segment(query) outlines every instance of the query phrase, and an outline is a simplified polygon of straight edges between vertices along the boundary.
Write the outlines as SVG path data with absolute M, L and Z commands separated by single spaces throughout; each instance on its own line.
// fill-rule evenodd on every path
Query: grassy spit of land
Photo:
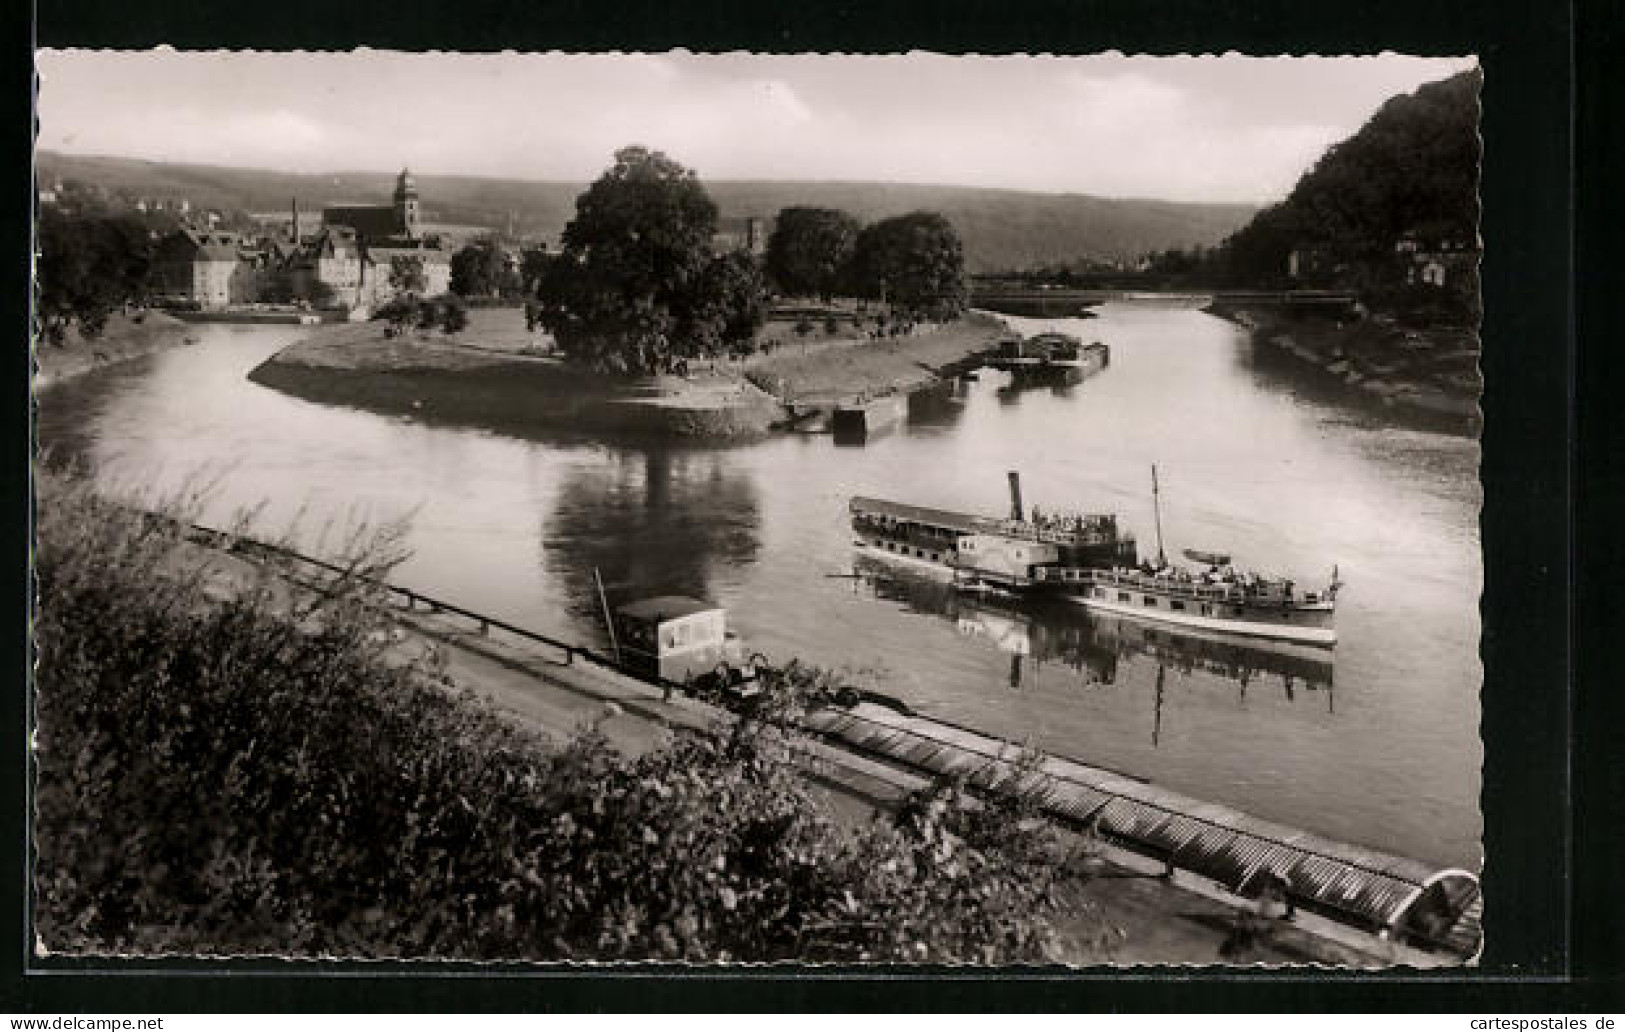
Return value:
M 1406 414 L 1452 429 L 1472 432 L 1481 424 L 1479 401 L 1482 391 L 1478 335 L 1466 330 L 1410 327 L 1392 317 L 1376 315 L 1347 322 L 1318 315 L 1291 314 L 1272 307 L 1231 304 L 1219 301 L 1207 310 L 1250 329 L 1255 342 L 1318 369 L 1359 395 Z
M 95 369 L 195 341 L 195 328 L 165 313 L 154 311 L 112 314 L 101 334 L 91 338 L 84 337 L 76 326 L 69 329 L 59 345 L 40 339 L 35 344 L 35 388 L 43 388 L 81 375 Z
M 421 418 L 495 426 L 643 432 L 703 438 L 728 438 L 763 434 L 780 415 L 779 405 L 739 375 L 724 369 L 705 369 L 690 377 L 648 377 L 630 381 L 605 377 L 570 366 L 553 354 L 546 335 L 527 331 L 521 309 L 503 307 L 471 309 L 468 329 L 452 337 L 436 331 L 414 331 L 388 338 L 382 321 L 327 326 L 273 356 L 249 375 L 254 381 L 314 400 L 411 414 Z
M 273 356 L 250 374 L 254 381 L 314 400 L 407 413 L 423 418 L 503 426 L 540 426 L 584 430 L 623 430 L 708 438 L 731 438 L 761 434 L 787 417 L 786 407 L 828 406 L 856 398 L 914 391 L 937 381 L 941 372 L 993 346 L 1008 330 L 1000 320 L 976 312 L 950 324 L 916 327 L 910 334 L 873 339 L 847 322 L 835 331 L 794 335 L 782 325 L 770 322 L 761 339 L 768 349 L 744 361 L 699 364 L 687 375 L 614 380 L 576 369 L 552 354 L 546 334 L 525 330 L 522 311 L 512 308 L 472 309 L 469 328 L 452 337 L 428 330 L 387 338 L 381 321 L 327 326 Z

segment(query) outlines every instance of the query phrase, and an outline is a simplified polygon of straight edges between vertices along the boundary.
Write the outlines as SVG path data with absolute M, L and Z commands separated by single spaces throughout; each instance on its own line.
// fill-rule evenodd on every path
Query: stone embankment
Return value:
M 798 350 L 794 344 L 775 349 L 771 354 L 755 356 L 746 363 L 746 376 L 759 387 L 796 409 L 827 407 L 895 393 L 908 394 L 935 385 L 944 376 L 975 363 L 976 358 L 994 347 L 1012 332 L 1001 319 L 982 313 L 970 313 L 955 322 L 919 328 L 911 334 L 874 340 L 863 337 L 822 344 L 814 350 Z
M 1479 347 L 1476 335 L 1464 330 L 1410 328 L 1381 315 L 1344 322 L 1318 316 L 1290 315 L 1266 306 L 1236 304 L 1220 300 L 1205 311 L 1248 328 L 1255 343 L 1293 361 L 1312 366 L 1352 394 L 1440 428 L 1471 433 L 1481 425 Z
M 34 350 L 34 388 L 41 389 L 72 379 L 99 368 L 138 358 L 174 347 L 195 342 L 195 330 L 184 322 L 162 312 L 149 311 L 129 314 L 118 313 L 110 317 L 101 334 L 87 339 L 74 328 L 69 330 L 61 344 L 52 344 L 41 338 L 36 339 Z

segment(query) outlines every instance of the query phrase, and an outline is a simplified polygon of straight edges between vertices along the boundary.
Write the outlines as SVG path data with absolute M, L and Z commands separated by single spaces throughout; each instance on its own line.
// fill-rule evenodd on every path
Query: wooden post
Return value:
M 594 579 L 600 599 L 613 651 L 617 665 L 622 665 L 623 660 L 621 655 L 611 613 L 598 568 L 594 566 Z

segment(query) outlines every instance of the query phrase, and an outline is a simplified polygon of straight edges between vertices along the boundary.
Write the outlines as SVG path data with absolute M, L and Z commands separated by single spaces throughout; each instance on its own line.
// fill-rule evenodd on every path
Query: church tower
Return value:
M 419 200 L 414 181 L 408 169 L 404 168 L 398 176 L 393 198 L 397 231 L 402 235 L 410 239 L 419 239 L 419 221 L 420 217 Z

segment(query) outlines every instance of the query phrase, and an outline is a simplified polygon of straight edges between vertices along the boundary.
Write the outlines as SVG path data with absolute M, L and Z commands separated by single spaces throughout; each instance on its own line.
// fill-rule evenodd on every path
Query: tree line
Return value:
M 794 207 L 781 210 L 766 249 L 765 269 L 776 285 L 787 294 L 819 297 L 827 301 L 836 294 L 888 301 L 908 315 L 927 318 L 953 318 L 963 311 L 967 297 L 962 243 L 952 224 L 939 213 L 919 212 L 888 218 L 864 227 L 846 212 L 828 208 Z
M 619 373 L 665 372 L 693 359 L 749 353 L 767 314 L 771 292 L 829 298 L 838 293 L 887 302 L 911 317 L 948 319 L 964 311 L 966 296 L 962 243 L 951 225 L 939 214 L 919 212 L 861 227 L 850 215 L 830 209 L 794 207 L 780 212 L 762 264 L 744 249 L 718 253 L 714 245 L 719 211 L 694 172 L 660 152 L 634 146 L 616 152 L 614 164 L 578 198 L 576 215 L 563 232 L 561 252 L 547 260 L 536 282 L 533 321 L 552 334 L 567 357 L 594 368 Z
M 84 337 L 95 337 L 101 332 L 111 314 L 125 306 L 144 304 L 149 294 L 155 248 L 146 226 L 138 219 L 125 214 L 103 213 L 69 215 L 52 208 L 43 209 L 37 222 L 36 311 L 44 338 L 51 344 L 62 345 L 70 328 L 76 325 Z
M 659 152 L 636 146 L 617 151 L 613 165 L 581 195 L 556 255 L 537 245 L 512 256 L 493 239 L 474 241 L 451 256 L 451 291 L 462 298 L 487 297 L 526 301 L 528 325 L 549 331 L 567 359 L 610 373 L 639 374 L 670 371 L 691 360 L 750 353 L 775 293 L 829 299 L 838 294 L 882 302 L 905 321 L 954 319 L 968 301 L 962 241 L 951 223 L 939 213 L 917 212 L 862 225 L 845 211 L 795 206 L 780 211 L 762 262 L 746 251 L 717 249 L 718 209 L 694 171 Z M 114 215 L 74 216 L 47 209 L 40 221 L 39 304 L 49 338 L 58 341 L 75 321 L 88 337 L 98 333 L 113 309 L 147 300 L 154 253 L 153 239 L 135 219 Z M 411 279 L 391 270 L 391 281 L 416 305 Z M 398 329 L 423 316 L 393 314 Z

